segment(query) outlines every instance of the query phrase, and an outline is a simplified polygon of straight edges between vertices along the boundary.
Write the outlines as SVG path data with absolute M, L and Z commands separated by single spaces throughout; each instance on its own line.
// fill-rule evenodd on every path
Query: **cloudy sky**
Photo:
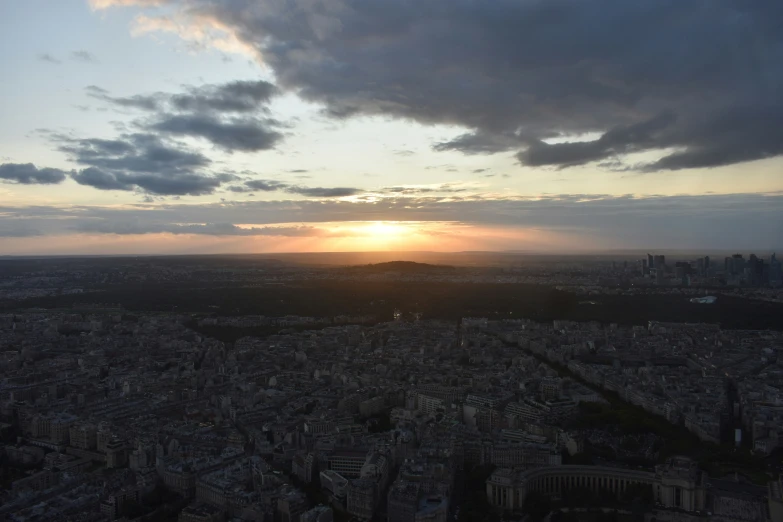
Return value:
M 360 250 L 512 250 L 578 252 L 608 249 L 774 249 L 783 247 L 783 3 L 776 0 L 150 0 L 10 0 L 0 7 L 0 254 L 258 252 Z

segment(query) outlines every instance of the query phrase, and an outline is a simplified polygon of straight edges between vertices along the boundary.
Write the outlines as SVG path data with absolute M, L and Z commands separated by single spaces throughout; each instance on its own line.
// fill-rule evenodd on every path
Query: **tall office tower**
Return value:
M 691 272 L 691 267 L 689 263 L 683 261 L 679 261 L 675 263 L 675 278 L 682 279 L 685 275 L 689 275 Z
M 769 277 L 769 283 L 774 286 L 777 286 L 783 283 L 783 267 L 781 266 L 781 262 L 776 259 L 776 255 L 777 254 L 773 253 L 770 258 Z
M 647 256 L 647 266 L 648 270 L 655 268 L 654 259 L 653 255 L 652 255 L 648 253 Z
M 747 263 L 745 264 L 744 273 L 747 284 L 754 286 L 759 286 L 765 283 L 768 279 L 768 273 L 766 278 L 764 273 L 767 272 L 767 267 L 765 267 L 764 261 L 756 256 L 756 255 L 752 253 Z
M 659 285 L 664 283 L 664 270 L 663 265 L 660 265 L 660 268 L 655 268 L 655 272 L 656 284 L 660 284 Z M 659 265 L 656 261 L 656 267 Z
M 663 255 L 656 255 L 654 259 L 655 267 L 657 271 L 660 271 L 665 272 L 666 267 L 665 256 Z
M 743 275 L 745 266 L 745 261 L 742 254 L 734 254 L 731 259 L 731 265 L 730 275 Z

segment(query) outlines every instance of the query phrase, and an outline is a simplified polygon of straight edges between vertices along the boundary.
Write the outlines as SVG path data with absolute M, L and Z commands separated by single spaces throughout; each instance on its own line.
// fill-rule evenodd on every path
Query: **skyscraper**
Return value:
M 773 253 L 770 258 L 769 277 L 769 283 L 773 286 L 777 286 L 783 283 L 783 270 L 781 266 L 781 262 L 776 259 L 776 255 L 777 254 Z
M 728 274 L 736 276 L 744 274 L 745 261 L 742 254 L 735 254 L 730 258 L 729 258 L 727 270 Z

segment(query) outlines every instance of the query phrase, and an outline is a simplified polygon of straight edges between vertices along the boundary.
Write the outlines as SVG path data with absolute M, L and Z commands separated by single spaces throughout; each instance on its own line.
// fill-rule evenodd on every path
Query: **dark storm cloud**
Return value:
M 221 119 L 205 114 L 195 114 L 191 115 L 168 115 L 161 117 L 160 121 L 150 125 L 150 129 L 172 135 L 204 138 L 218 147 L 230 152 L 235 151 L 251 152 L 271 149 L 283 138 L 282 134 L 270 128 L 269 120 L 259 119 Z
M 5 164 L 0 164 L 0 180 L 7 183 L 14 183 L 27 185 L 38 184 L 58 184 L 66 179 L 66 172 L 59 169 L 51 168 L 37 168 L 33 163 L 21 164 L 7 163 Z
M 411 0 L 330 0 L 297 3 L 294 9 L 288 2 L 237 0 L 168 0 L 188 7 L 188 12 L 215 19 L 257 50 L 274 71 L 279 87 L 325 106 L 325 113 L 338 117 L 381 114 L 427 124 L 459 125 L 470 131 L 450 142 L 435 144 L 436 150 L 457 150 L 469 153 L 517 152 L 522 161 L 559 167 L 599 160 L 611 153 L 661 149 L 663 142 L 641 134 L 613 140 L 611 132 L 640 125 L 667 111 L 675 117 L 661 138 L 667 147 L 679 150 L 657 163 L 639 167 L 646 170 L 720 166 L 783 154 L 773 136 L 779 135 L 781 123 L 763 115 L 781 115 L 783 83 L 783 4 L 778 0 L 737 1 L 584 0 L 430 0 L 424 3 Z M 716 130 L 703 120 L 732 120 L 737 110 L 747 113 L 733 133 L 743 138 L 711 146 Z M 550 148 L 541 144 L 554 136 L 573 136 L 591 132 L 604 134 L 597 143 Z
M 86 63 L 98 63 L 97 57 L 93 54 L 87 51 L 83 50 L 73 51 L 71 54 L 71 58 L 74 60 Z

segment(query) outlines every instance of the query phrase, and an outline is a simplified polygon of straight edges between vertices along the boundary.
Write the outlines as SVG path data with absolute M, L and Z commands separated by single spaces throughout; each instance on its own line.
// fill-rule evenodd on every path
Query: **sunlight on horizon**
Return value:
M 499 251 L 506 250 L 562 250 L 580 246 L 580 237 L 569 233 L 534 228 L 486 226 L 458 222 L 412 221 L 386 221 L 385 220 L 308 223 L 244 224 L 236 226 L 237 232 L 232 235 L 205 232 L 193 233 L 193 227 L 210 225 L 203 223 L 180 224 L 184 232 L 128 233 L 74 233 L 51 237 L 44 245 L 36 237 L 4 238 L 3 245 L 7 255 L 36 255 L 82 253 L 102 255 L 109 254 L 189 254 L 197 252 L 210 253 L 370 252 L 417 251 L 447 252 L 473 250 Z

